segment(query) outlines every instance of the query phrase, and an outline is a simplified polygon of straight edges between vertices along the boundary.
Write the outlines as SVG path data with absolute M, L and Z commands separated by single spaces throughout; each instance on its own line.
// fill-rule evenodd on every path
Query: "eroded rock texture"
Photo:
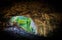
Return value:
M 5 14 L 3 17 L 3 19 L 4 17 L 6 21 L 3 23 L 3 27 L 4 27 L 9 19 L 13 16 L 19 16 L 17 15 L 22 16 L 20 15 L 25 16 L 31 17 L 34 21 L 38 29 L 36 30 L 38 30 L 38 34 L 41 35 L 47 36 L 48 33 L 53 32 L 57 27 L 58 29 L 59 22 L 60 24 L 61 16 L 62 14 L 60 14 L 56 12 L 55 13 L 53 9 L 51 10 L 48 6 L 47 4 L 36 2 L 21 2 L 17 3 L 13 3 L 10 7 L 3 8 L 5 9 L 2 11 L 1 12 Z

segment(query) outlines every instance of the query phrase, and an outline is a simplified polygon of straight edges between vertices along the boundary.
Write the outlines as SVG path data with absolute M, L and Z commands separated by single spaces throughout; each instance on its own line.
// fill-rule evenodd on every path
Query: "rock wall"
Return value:
M 4 22 L 3 23 L 1 21 L 0 23 L 2 23 L 2 24 L 3 28 L 6 24 L 7 26 L 7 22 L 12 16 L 22 16 L 20 15 L 25 16 L 31 17 L 34 21 L 38 29 L 37 28 L 39 35 L 47 36 L 49 33 L 54 31 L 55 29 L 56 31 L 56 27 L 57 29 L 61 19 L 61 16 L 62 14 L 60 14 L 56 12 L 54 12 L 54 9 L 50 9 L 48 5 L 43 3 L 35 2 L 17 2 L 19 3 L 14 3 L 9 7 L 4 8 L 4 10 L 0 11 L 4 14 L 6 14 L 2 17 L 7 21 Z

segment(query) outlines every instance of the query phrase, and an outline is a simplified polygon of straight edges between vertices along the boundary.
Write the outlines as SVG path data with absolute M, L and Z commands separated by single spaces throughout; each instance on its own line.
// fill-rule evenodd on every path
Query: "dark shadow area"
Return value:
M 11 27 L 7 28 L 0 32 L 1 39 L 4 40 L 2 39 L 11 40 L 45 40 L 45 37 L 32 34 L 26 32 L 22 30 L 17 28 L 18 27 L 16 27 Z M 16 30 L 13 29 L 16 28 Z M 13 30 L 10 29 L 12 28 Z

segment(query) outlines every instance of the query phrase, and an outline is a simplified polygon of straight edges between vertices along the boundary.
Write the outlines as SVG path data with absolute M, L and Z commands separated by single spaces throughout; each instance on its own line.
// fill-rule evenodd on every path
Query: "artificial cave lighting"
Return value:
M 33 34 L 37 34 L 37 30 L 36 26 L 34 22 L 31 18 L 23 16 L 15 16 L 11 17 L 11 18 L 9 22 L 11 26 L 14 26 L 19 27 L 19 28 L 24 30 L 29 33 Z

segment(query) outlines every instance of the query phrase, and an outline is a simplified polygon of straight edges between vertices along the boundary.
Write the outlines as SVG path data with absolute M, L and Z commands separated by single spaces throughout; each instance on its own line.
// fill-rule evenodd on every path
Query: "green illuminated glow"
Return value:
M 31 33 L 35 33 L 36 35 L 37 31 L 35 30 L 37 30 L 35 25 L 32 19 L 24 16 L 15 16 L 10 19 L 10 24 L 11 22 L 12 26 L 15 21 L 19 27 L 23 29 L 27 32 Z

